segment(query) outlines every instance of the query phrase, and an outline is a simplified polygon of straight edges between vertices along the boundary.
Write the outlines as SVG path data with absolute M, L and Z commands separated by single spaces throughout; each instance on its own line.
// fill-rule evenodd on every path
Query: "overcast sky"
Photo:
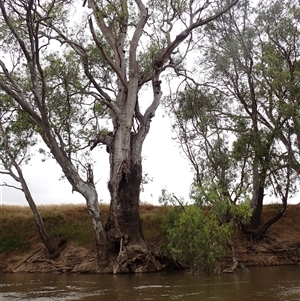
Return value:
M 158 204 L 158 199 L 163 188 L 167 189 L 170 193 L 174 193 L 178 197 L 184 197 L 187 201 L 189 193 L 189 188 L 192 181 L 192 173 L 188 161 L 180 152 L 179 148 L 172 139 L 175 133 L 171 133 L 171 123 L 169 117 L 164 115 L 162 108 L 159 108 L 157 113 L 152 122 L 150 131 L 144 143 L 143 152 L 143 172 L 148 174 L 153 181 L 144 186 L 144 192 L 141 193 L 141 201 L 154 204 Z M 23 170 L 27 181 L 33 195 L 34 199 L 37 204 L 85 203 L 84 199 L 78 192 L 71 193 L 71 185 L 65 180 L 59 180 L 62 175 L 61 169 L 57 163 L 53 160 L 48 160 L 45 162 L 41 162 L 41 157 L 30 162 Z M 99 199 L 107 203 L 109 202 L 109 193 L 107 188 L 107 184 L 109 176 L 109 169 L 108 154 L 103 147 L 92 150 L 98 160 L 94 168 L 94 179 L 97 184 Z M 1 187 L 0 192 L 1 204 L 22 205 L 27 205 L 27 202 L 22 192 L 8 187 Z M 1 181 L 13 184 L 12 180 L 8 177 L 3 176 Z
M 183 197 L 187 202 L 189 198 L 189 193 L 193 175 L 188 161 L 182 153 L 172 138 L 175 134 L 171 130 L 171 124 L 169 116 L 165 115 L 162 108 L 159 108 L 157 113 L 151 124 L 151 129 L 144 143 L 143 152 L 143 172 L 148 174 L 153 180 L 144 186 L 144 190 L 141 194 L 141 202 L 157 205 L 159 197 L 162 189 L 167 189 L 170 193 L 174 193 L 178 198 Z M 64 204 L 72 204 L 85 203 L 84 198 L 77 192 L 72 193 L 71 185 L 65 180 L 60 180 L 62 173 L 61 169 L 57 163 L 53 160 L 48 160 L 42 163 L 41 158 L 30 161 L 28 166 L 24 167 L 23 171 L 35 201 L 37 205 Z M 100 202 L 109 203 L 110 199 L 107 184 L 109 176 L 109 169 L 108 154 L 104 148 L 97 147 L 93 151 L 97 161 L 94 167 L 94 178 L 97 188 Z M 26 199 L 21 191 L 6 187 L 0 187 L 0 204 L 17 205 L 28 205 Z M 300 196 L 288 199 L 288 203 L 293 204 L 300 202 Z M 279 200 L 265 196 L 265 203 L 280 202 Z M 9 177 L 2 176 L 2 182 L 13 183 Z

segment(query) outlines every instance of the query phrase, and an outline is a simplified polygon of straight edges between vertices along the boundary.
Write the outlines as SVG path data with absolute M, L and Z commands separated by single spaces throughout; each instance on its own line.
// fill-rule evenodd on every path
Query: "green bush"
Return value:
M 182 201 L 176 200 L 181 205 L 175 206 L 173 197 L 169 195 L 164 191 L 161 199 L 164 204 L 167 204 L 166 200 L 171 201 L 171 207 L 163 222 L 163 230 L 166 234 L 167 238 L 167 242 L 160 249 L 174 260 L 183 263 L 187 265 L 195 272 L 203 270 L 211 272 L 219 272 L 220 269 L 219 264 L 220 260 L 227 254 L 230 243 L 233 227 L 237 220 L 244 220 L 250 217 L 251 211 L 248 203 L 239 206 L 232 204 L 227 200 L 221 198 L 217 201 L 210 196 L 206 195 L 210 201 L 208 205 L 200 205 L 196 202 L 192 205 L 184 205 Z

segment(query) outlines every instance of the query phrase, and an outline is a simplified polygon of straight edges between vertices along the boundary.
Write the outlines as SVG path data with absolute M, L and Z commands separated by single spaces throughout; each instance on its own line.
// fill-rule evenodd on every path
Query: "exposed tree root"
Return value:
M 235 256 L 232 257 L 233 263 L 233 265 L 229 268 L 223 270 L 223 273 L 228 273 L 233 274 L 238 267 L 239 266 L 239 262 L 236 260 Z
M 43 249 L 43 247 L 39 247 L 41 248 L 36 249 L 33 253 L 24 259 L 14 267 L 11 271 L 12 272 L 13 272 L 22 265 L 26 262 L 38 252 Z
M 31 262 L 33 263 L 46 263 L 51 265 L 57 271 L 63 273 L 69 272 L 73 270 L 73 267 L 67 266 L 60 264 L 54 262 L 54 261 L 46 259 L 36 259 Z
M 49 258 L 53 259 L 57 258 L 60 254 L 61 252 L 64 248 L 66 246 L 67 240 L 66 238 L 59 238 L 61 239 L 57 239 L 54 241 L 53 242 L 55 246 L 55 248 L 50 252 L 48 251 Z
M 121 238 L 120 247 L 120 251 L 117 257 L 116 261 L 113 265 L 113 274 L 124 273 L 135 273 L 154 272 L 161 271 L 163 267 L 156 259 L 155 255 L 148 250 L 137 245 L 130 245 L 124 246 Z
M 230 243 L 229 245 L 232 251 L 232 259 L 233 263 L 231 267 L 223 270 L 223 273 L 228 273 L 233 274 L 238 267 L 239 267 L 239 263 L 236 258 L 235 255 L 235 251 L 232 245 Z

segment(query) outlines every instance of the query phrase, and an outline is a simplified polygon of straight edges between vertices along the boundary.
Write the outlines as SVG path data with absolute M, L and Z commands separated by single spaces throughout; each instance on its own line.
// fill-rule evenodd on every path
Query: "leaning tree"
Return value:
M 0 1 L 1 15 L 1 48 L 6 52 L 5 59 L 0 61 L 2 69 L 0 77 L 0 88 L 14 100 L 21 110 L 27 113 L 36 126 L 36 130 L 52 155 L 61 167 L 73 190 L 82 194 L 86 201 L 91 220 L 96 242 L 98 258 L 98 270 L 104 272 L 132 272 L 155 271 L 160 269 L 160 265 L 147 247 L 142 235 L 139 216 L 139 196 L 142 177 L 142 145 L 149 131 L 151 122 L 159 105 L 162 94 L 161 87 L 163 76 L 169 70 L 175 75 L 187 76 L 185 62 L 194 46 L 200 42 L 201 27 L 209 23 L 227 11 L 239 1 L 159 1 L 123 0 L 101 1 L 90 0 L 81 7 L 77 2 L 65 0 L 34 1 Z M 87 151 L 83 144 L 88 145 L 91 150 L 100 144 L 105 145 L 109 154 L 110 176 L 108 187 L 111 197 L 109 216 L 105 226 L 101 224 L 97 193 L 94 182 L 92 166 L 87 163 L 84 167 L 88 176 L 84 176 L 80 169 L 80 156 Z M 103 127 L 102 118 L 110 119 L 110 127 Z M 74 10 L 79 18 L 74 19 Z
M 33 214 L 34 218 L 39 234 L 41 240 L 47 249 L 49 257 L 53 258 L 59 255 L 61 248 L 65 242 L 65 238 L 60 238 L 55 240 L 50 237 L 47 231 L 40 213 L 37 207 L 24 175 L 22 168 L 22 166 L 26 164 L 30 158 L 30 148 L 35 144 L 34 133 L 34 125 L 30 120 L 28 115 L 23 113 L 19 112 L 11 98 L 4 94 L 1 94 L 0 99 L 0 174 L 11 177 L 19 186 L 9 184 L 5 182 L 0 184 L 0 185 L 20 190 L 24 193 L 24 195 Z

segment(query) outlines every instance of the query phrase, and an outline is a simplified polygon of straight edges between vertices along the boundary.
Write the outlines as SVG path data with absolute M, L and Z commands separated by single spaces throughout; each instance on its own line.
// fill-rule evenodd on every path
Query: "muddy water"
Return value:
M 207 276 L 203 275 L 191 276 L 180 273 L 166 273 L 131 275 L 89 275 L 67 274 L 0 274 L 0 301 L 7 301 L 27 300 L 34 301 L 46 301 L 61 300 L 65 301 L 80 300 L 84 301 L 121 300 L 127 301 L 136 300 L 184 300 L 189 301 L 200 300 L 227 301 L 231 300 L 238 301 L 300 301 L 300 267 L 294 266 L 288 267 L 278 267 L 250 268 L 248 272 L 239 271 L 233 275 Z

